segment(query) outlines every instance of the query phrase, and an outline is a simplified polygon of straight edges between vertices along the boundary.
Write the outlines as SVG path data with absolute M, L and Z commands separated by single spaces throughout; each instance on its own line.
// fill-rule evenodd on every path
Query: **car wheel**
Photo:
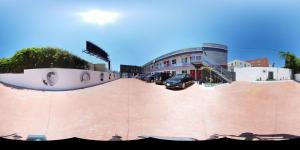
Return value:
M 184 89 L 186 85 L 184 81 L 182 84 L 182 89 Z

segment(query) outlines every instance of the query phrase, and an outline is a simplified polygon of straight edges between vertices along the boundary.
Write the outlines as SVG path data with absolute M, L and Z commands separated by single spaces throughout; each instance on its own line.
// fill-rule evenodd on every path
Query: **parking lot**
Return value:
M 153 83 L 146 83 L 137 79 L 121 79 L 111 82 L 93 87 L 79 90 L 59 92 L 36 91 L 9 87 L 0 84 L 0 136 L 3 136 L 15 133 L 20 135 L 24 141 L 28 134 L 45 134 L 49 140 L 54 140 L 75 137 L 98 140 L 108 140 L 113 136 L 117 134 L 121 136 L 123 140 L 130 140 L 137 139 L 141 135 L 161 136 L 184 137 L 189 137 L 196 138 L 201 140 L 209 138 L 212 134 L 232 134 L 236 135 L 245 132 L 250 132 L 260 134 L 273 134 L 280 133 L 300 135 L 300 128 L 298 125 L 300 122 L 300 101 L 299 96 L 300 84 L 293 81 L 257 83 L 236 82 L 211 88 L 204 88 L 197 84 L 192 85 L 184 90 L 168 90 L 162 85 L 156 85 Z

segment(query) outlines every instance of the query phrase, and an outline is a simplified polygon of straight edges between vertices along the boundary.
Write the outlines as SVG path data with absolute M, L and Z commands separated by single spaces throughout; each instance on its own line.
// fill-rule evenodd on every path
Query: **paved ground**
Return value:
M 239 134 L 245 132 L 250 132 L 260 134 L 275 134 L 280 133 L 300 135 L 300 83 L 292 81 L 280 82 L 254 83 L 236 82 L 232 84 L 219 86 L 212 89 L 194 85 L 184 90 L 174 91 L 166 89 L 162 86 L 149 83 L 145 83 L 136 79 L 120 79 L 112 82 L 90 88 L 80 90 L 63 92 L 46 92 L 21 89 L 16 89 L 0 84 L 0 136 L 16 133 L 24 138 L 29 134 L 46 134 L 49 140 L 54 140 L 75 137 L 99 140 L 107 140 L 116 134 L 120 135 L 125 140 L 131 140 L 136 139 L 140 135 L 170 136 L 181 137 L 191 137 L 199 139 L 206 139 L 215 134 Z

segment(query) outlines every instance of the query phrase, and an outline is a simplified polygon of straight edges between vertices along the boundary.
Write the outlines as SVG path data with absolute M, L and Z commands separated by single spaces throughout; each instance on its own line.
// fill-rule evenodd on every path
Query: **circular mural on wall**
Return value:
M 52 71 L 49 72 L 44 76 L 43 83 L 48 86 L 53 86 L 57 83 L 58 79 L 58 74 L 56 72 Z
M 85 71 L 81 73 L 80 81 L 83 82 L 85 82 L 90 81 L 91 77 L 90 78 L 90 73 L 86 71 Z
M 100 76 L 100 81 L 103 81 L 104 79 L 104 73 L 101 73 Z

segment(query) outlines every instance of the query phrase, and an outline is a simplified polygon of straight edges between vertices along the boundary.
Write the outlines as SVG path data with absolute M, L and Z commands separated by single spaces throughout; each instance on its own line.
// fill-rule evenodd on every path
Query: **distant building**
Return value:
M 237 60 L 230 61 L 227 66 L 228 66 L 228 70 L 232 72 L 234 71 L 234 68 L 240 68 L 247 67 L 251 67 L 251 64 L 249 62 L 243 61 L 236 59 Z
M 107 69 L 105 64 L 94 64 L 94 71 L 108 71 L 108 69 Z
M 128 78 L 130 78 L 134 76 L 142 73 L 142 67 L 138 66 L 128 65 L 120 65 L 120 69 L 121 77 Z
M 268 58 L 261 58 L 252 60 L 245 61 L 251 64 L 251 67 L 269 67 L 269 62 Z
M 89 63 L 88 69 L 90 70 L 97 71 L 108 71 L 108 69 L 107 69 L 105 64 L 93 64 Z

